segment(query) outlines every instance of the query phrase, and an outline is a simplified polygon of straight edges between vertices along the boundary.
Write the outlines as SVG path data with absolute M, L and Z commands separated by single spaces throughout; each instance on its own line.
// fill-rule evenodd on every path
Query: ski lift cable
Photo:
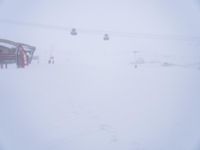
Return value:
M 145 33 L 139 33 L 123 32 L 111 31 L 101 30 L 103 31 L 98 30 L 94 31 L 96 30 L 82 30 L 84 29 L 80 30 L 80 32 L 87 34 L 101 34 L 102 36 L 102 33 L 109 33 L 107 34 L 113 37 L 117 37 L 132 38 L 146 39 L 150 39 L 167 40 L 171 40 L 188 41 L 200 41 L 200 36 L 191 36 L 177 35 L 161 34 Z
M 18 21 L 10 20 L 0 20 L 0 23 L 11 24 L 15 25 L 24 26 L 36 28 L 55 30 L 70 30 L 71 28 L 72 27 L 68 28 L 64 26 L 52 25 L 48 24 L 44 24 L 29 22 Z
M 145 33 L 134 32 L 136 33 L 130 32 L 123 32 L 119 31 L 103 30 L 89 29 L 79 28 L 69 27 L 58 25 L 43 24 L 30 22 L 17 21 L 11 20 L 2 19 L 1 18 L 0 23 L 17 25 L 22 26 L 26 26 L 36 28 L 46 29 L 55 30 L 59 30 L 70 31 L 74 29 L 75 29 L 76 33 L 95 35 L 106 35 L 114 37 L 119 37 L 132 38 L 149 39 L 168 40 L 172 40 L 189 41 L 200 41 L 200 36 L 188 36 L 182 35 L 164 34 Z

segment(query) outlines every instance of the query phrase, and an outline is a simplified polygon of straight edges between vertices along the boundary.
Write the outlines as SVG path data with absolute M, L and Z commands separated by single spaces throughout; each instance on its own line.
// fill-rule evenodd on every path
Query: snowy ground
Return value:
M 200 111 L 199 107 L 200 105 L 200 70 L 197 68 L 189 68 L 174 66 L 163 67 L 161 64 L 149 64 L 139 65 L 137 69 L 127 61 L 119 57 L 113 58 L 105 58 L 84 59 L 68 59 L 65 63 L 52 65 L 42 64 L 35 64 L 26 69 L 16 69 L 11 67 L 6 70 L 0 70 L 0 90 L 1 94 L 0 103 L 0 150 L 105 150 L 200 150 L 200 121 L 199 117 Z

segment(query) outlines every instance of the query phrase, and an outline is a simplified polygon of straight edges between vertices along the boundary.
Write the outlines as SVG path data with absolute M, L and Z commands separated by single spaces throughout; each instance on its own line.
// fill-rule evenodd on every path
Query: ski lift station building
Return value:
M 16 64 L 18 68 L 23 68 L 31 63 L 33 56 L 34 53 L 36 49 L 34 46 L 32 46 L 25 44 L 12 41 L 3 39 L 0 39 L 0 65 L 2 69 L 5 66 L 6 69 L 8 64 Z

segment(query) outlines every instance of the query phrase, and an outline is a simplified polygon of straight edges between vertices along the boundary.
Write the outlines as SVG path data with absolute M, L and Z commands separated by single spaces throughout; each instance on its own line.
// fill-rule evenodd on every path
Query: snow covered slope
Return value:
M 173 66 L 169 67 L 164 67 L 160 65 L 154 65 L 150 67 L 147 65 L 142 65 L 135 69 L 132 65 L 115 61 L 115 64 L 105 60 L 106 65 L 100 64 L 97 60 L 92 63 L 86 63 L 72 59 L 68 63 L 61 65 L 56 65 L 35 64 L 26 69 L 17 69 L 11 68 L 7 70 L 1 70 L 0 75 L 1 91 L 0 114 L 1 121 L 0 128 L 0 145 L 2 150 L 36 150 L 64 150 L 68 149 L 75 150 L 123 150 L 181 150 L 198 150 L 200 139 L 199 99 L 200 95 L 199 91 L 200 85 L 200 70 L 196 69 L 191 69 Z M 123 58 L 117 58 L 118 61 Z

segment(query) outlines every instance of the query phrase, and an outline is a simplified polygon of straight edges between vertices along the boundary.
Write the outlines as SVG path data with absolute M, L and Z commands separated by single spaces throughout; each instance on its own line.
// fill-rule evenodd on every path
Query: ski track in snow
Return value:
M 20 69 L 10 68 L 6 70 L 0 70 L 1 95 L 0 108 L 0 149 L 5 150 L 17 149 L 18 150 L 65 150 L 67 149 L 74 150 L 131 150 L 196 150 L 200 140 L 199 98 L 200 80 L 200 71 L 197 69 L 189 69 L 178 67 L 164 67 L 161 65 L 140 65 L 136 68 L 129 64 L 111 63 L 107 65 L 99 63 L 69 62 L 65 64 L 46 65 L 44 64 L 35 64 L 25 69 Z

